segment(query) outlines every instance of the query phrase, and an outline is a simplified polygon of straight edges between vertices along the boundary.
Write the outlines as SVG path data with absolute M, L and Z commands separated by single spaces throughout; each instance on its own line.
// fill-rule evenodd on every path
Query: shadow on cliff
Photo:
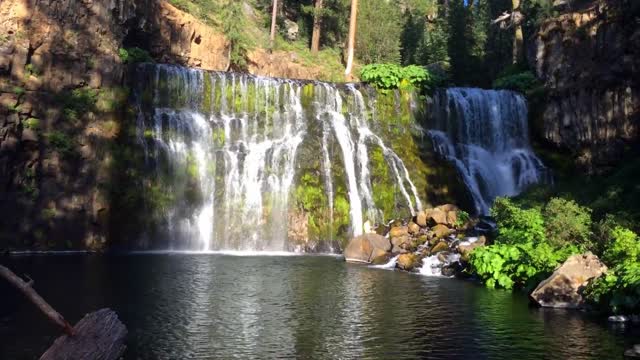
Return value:
M 126 109 L 122 96 L 128 91 L 124 85 L 126 68 L 117 54 L 126 33 L 127 5 L 123 3 L 87 2 L 54 3 L 50 5 L 26 0 L 27 9 L 21 9 L 22 1 L 8 1 L 7 10 L 13 7 L 26 15 L 22 18 L 10 18 L 3 26 L 10 27 L 4 48 L 11 50 L 0 64 L 0 96 L 3 105 L 0 111 L 2 117 L 0 161 L 0 225 L 0 249 L 104 249 L 108 234 L 109 198 L 108 190 L 113 176 L 109 164 L 118 131 L 123 129 Z

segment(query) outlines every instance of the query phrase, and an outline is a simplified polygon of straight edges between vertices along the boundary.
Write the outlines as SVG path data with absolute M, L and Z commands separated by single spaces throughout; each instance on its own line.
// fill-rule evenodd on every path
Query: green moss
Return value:
M 27 118 L 29 119 L 25 120 L 23 124 L 25 128 L 35 131 L 39 130 L 40 126 L 40 122 L 39 119 L 35 118 Z
M 202 108 L 203 112 L 208 113 L 210 112 L 212 104 L 211 105 L 212 99 L 212 83 L 211 79 L 210 74 L 205 72 L 203 75 L 203 95 Z
M 66 134 L 60 131 L 54 131 L 47 134 L 47 138 L 51 146 L 64 157 L 73 157 L 77 155 L 76 149 L 75 148 L 76 144 L 74 140 Z

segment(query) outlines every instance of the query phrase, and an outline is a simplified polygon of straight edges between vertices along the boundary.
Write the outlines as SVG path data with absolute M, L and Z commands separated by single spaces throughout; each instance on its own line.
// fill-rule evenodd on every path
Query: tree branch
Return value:
M 28 282 L 26 282 L 6 267 L 0 265 L 0 276 L 16 287 L 53 322 L 62 328 L 65 333 L 70 336 L 74 335 L 72 327 L 64 318 L 64 317 L 51 307 L 33 288 L 33 281 L 30 277 Z

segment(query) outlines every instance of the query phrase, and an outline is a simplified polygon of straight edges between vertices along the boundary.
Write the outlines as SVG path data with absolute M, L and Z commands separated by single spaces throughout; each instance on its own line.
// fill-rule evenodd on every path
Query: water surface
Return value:
M 74 324 L 86 313 L 104 307 L 114 308 L 129 330 L 127 359 L 219 359 L 242 358 L 361 359 L 621 359 L 625 348 L 640 342 L 640 331 L 625 327 L 615 327 L 580 312 L 545 310 L 530 307 L 526 296 L 502 291 L 490 291 L 476 284 L 460 280 L 429 277 L 347 264 L 339 258 L 324 256 L 234 256 L 210 254 L 154 254 L 119 256 L 75 255 L 2 258 L 0 262 L 13 268 L 16 273 L 28 273 L 36 280 L 35 289 Z M 59 332 L 10 288 L 0 284 L 0 359 L 35 359 L 48 347 Z

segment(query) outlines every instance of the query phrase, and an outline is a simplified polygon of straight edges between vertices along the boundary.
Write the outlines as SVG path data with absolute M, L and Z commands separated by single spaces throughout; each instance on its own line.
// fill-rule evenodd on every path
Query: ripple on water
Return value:
M 475 284 L 458 280 L 374 269 L 366 266 L 346 264 L 340 258 L 323 256 L 232 256 L 216 254 L 161 253 L 142 256 L 48 256 L 8 258 L 9 265 L 19 273 L 29 273 L 36 281 L 36 289 L 73 323 L 86 313 L 102 307 L 113 307 L 130 330 L 126 359 L 226 358 L 383 359 L 588 359 L 621 359 L 624 347 L 640 341 L 640 334 L 628 328 L 611 328 L 578 312 L 541 310 L 529 307 L 526 296 L 502 291 L 489 291 Z M 56 331 L 17 296 L 0 296 L 0 339 L 0 359 L 36 358 L 53 341 Z M 1 288 L 3 294 L 10 294 L 10 289 Z

